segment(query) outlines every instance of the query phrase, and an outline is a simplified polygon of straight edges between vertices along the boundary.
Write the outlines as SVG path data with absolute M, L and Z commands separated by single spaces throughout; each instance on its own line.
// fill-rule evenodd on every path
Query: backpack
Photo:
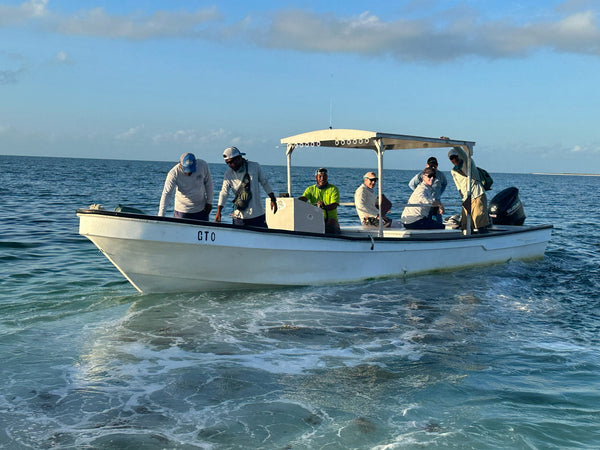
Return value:
M 477 167 L 477 168 L 480 178 L 481 183 L 485 190 L 491 190 L 493 183 L 493 179 L 490 175 L 486 170 L 479 167 Z

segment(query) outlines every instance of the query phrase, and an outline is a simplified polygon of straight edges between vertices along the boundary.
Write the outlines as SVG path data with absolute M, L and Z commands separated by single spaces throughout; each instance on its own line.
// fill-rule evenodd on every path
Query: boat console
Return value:
M 279 197 L 277 200 L 277 212 L 275 215 L 270 207 L 270 199 L 267 198 L 265 207 L 267 224 L 269 229 L 276 229 L 317 233 L 325 233 L 324 227 L 323 212 L 321 209 L 311 204 L 292 197 Z

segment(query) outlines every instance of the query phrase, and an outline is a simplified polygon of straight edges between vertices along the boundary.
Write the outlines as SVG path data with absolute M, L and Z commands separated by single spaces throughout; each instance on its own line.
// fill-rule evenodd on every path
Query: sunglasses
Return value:
M 366 178 L 369 180 L 375 182 L 379 179 L 376 178 Z
M 425 177 L 430 178 L 435 178 L 435 175 L 424 175 Z

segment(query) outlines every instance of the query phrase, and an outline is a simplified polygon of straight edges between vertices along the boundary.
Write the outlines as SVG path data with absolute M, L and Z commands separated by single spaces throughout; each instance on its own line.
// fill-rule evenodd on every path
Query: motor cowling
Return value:
M 523 206 L 518 194 L 519 190 L 515 187 L 509 187 L 496 194 L 489 203 L 489 215 L 493 224 L 502 225 L 523 225 L 526 217 Z

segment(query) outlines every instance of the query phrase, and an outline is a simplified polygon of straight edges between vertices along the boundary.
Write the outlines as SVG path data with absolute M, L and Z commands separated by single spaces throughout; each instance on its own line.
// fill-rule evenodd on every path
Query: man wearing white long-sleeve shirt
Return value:
M 271 199 L 271 208 L 276 214 L 277 210 L 277 202 L 267 177 L 258 163 L 246 160 L 237 147 L 227 147 L 222 155 L 228 167 L 224 175 L 222 187 L 219 196 L 215 222 L 221 222 L 222 211 L 230 193 L 234 194 L 233 224 L 247 226 L 266 227 L 265 212 L 260 194 L 259 183 Z M 245 197 L 242 201 L 240 195 L 243 189 Z
M 169 171 L 166 178 L 160 202 L 158 216 L 165 216 L 174 194 L 175 199 L 174 206 L 174 217 L 201 220 L 208 220 L 210 211 L 212 210 L 213 188 L 210 172 L 207 163 L 200 159 L 196 159 L 192 153 L 185 153 L 181 155 L 180 162 Z
M 379 214 L 378 199 L 373 189 L 378 179 L 374 172 L 367 172 L 363 177 L 363 183 L 356 189 L 354 197 L 355 208 L 363 226 L 371 227 L 375 227 L 379 225 Z M 385 217 L 391 207 L 391 203 L 383 196 L 384 200 L 382 204 L 383 222 L 385 227 L 391 226 L 391 219 Z

